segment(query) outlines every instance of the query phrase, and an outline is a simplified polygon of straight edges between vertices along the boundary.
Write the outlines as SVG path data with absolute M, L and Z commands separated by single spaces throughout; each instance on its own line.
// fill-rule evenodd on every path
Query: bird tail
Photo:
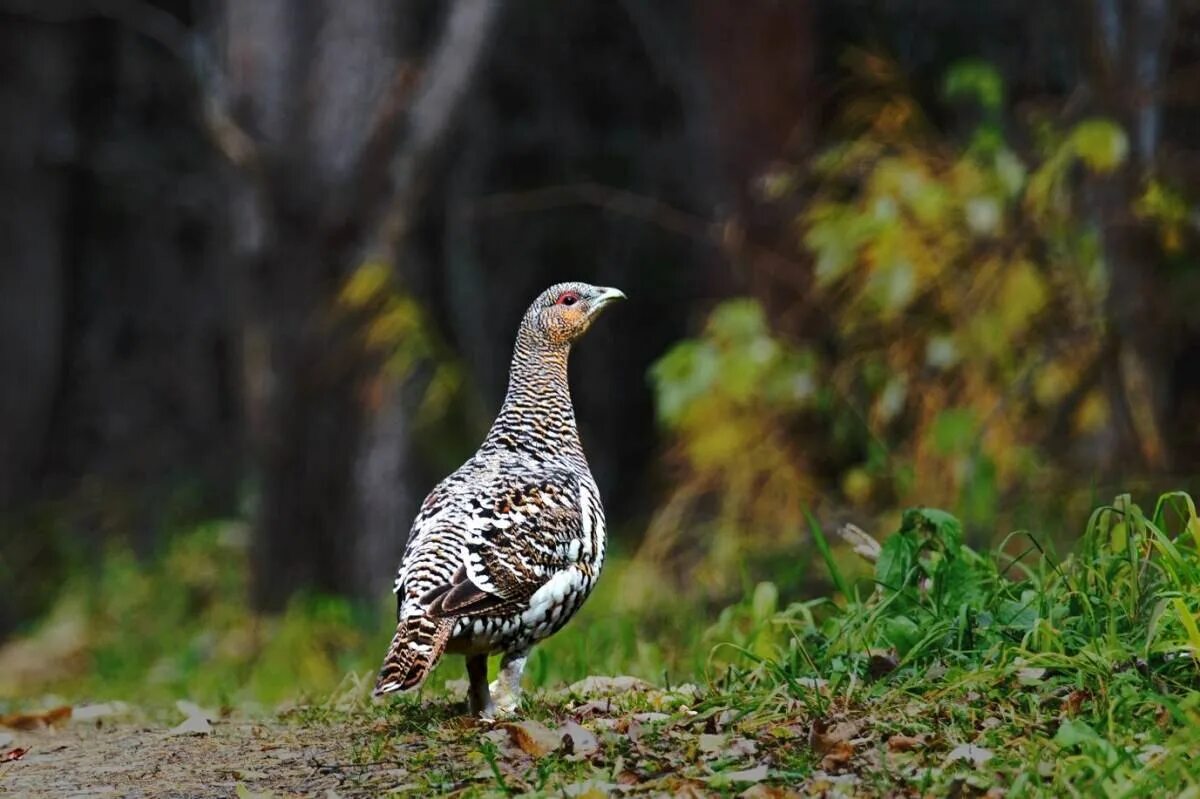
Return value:
M 375 696 L 395 691 L 409 690 L 418 686 L 423 682 L 438 661 L 446 646 L 454 625 L 455 619 L 438 619 L 421 615 L 404 618 L 400 620 L 381 669 L 374 691 Z

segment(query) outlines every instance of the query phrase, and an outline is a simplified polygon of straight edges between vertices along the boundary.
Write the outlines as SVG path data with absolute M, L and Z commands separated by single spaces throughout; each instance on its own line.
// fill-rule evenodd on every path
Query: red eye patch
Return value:
M 580 298 L 577 292 L 571 291 L 567 291 L 560 295 L 556 301 L 557 305 L 571 306 L 578 302 Z

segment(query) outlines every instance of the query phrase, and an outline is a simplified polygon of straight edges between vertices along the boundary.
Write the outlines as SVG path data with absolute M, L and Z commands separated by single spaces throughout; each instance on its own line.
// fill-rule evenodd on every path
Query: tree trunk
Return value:
M 269 374 L 257 412 L 262 491 L 254 542 L 255 605 L 278 610 L 296 590 L 311 588 L 367 599 L 379 596 L 398 560 L 409 520 L 407 414 L 402 387 L 382 372 L 383 358 L 364 344 L 365 315 L 338 307 L 338 296 L 347 278 L 366 257 L 391 260 L 417 212 L 430 162 L 439 153 L 490 36 L 498 4 L 493 0 L 461 0 L 451 5 L 410 107 L 403 109 L 396 92 L 407 69 L 401 68 L 403 25 L 418 14 L 390 0 L 311 0 L 301 3 L 267 0 L 253 4 L 227 3 L 224 36 L 236 112 L 257 143 L 257 172 L 245 176 L 238 207 L 250 211 L 241 224 L 240 242 L 248 273 L 247 326 L 261 346 Z M 372 387 L 385 401 L 372 401 Z

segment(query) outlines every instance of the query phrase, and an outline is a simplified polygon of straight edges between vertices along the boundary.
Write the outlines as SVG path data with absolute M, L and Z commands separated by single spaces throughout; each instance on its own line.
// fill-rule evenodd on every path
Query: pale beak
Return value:
M 626 295 L 618 289 L 609 287 L 598 287 L 596 292 L 593 296 L 591 302 L 593 308 L 598 310 L 606 305 L 619 300 L 627 299 Z

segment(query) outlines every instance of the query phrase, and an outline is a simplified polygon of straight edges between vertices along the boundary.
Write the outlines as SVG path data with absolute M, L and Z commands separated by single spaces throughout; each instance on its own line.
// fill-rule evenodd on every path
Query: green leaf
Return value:
M 1072 130 L 1067 143 L 1072 152 L 1090 168 L 1099 173 L 1110 172 L 1124 161 L 1128 153 L 1128 139 L 1122 128 L 1115 123 L 1108 120 L 1096 118 L 1082 121 Z
M 899 591 L 905 587 L 905 581 L 915 565 L 917 548 L 913 538 L 902 531 L 894 534 L 884 541 L 876 565 L 875 580 L 882 586 L 891 591 Z
M 977 425 L 973 410 L 962 408 L 947 408 L 939 413 L 933 422 L 931 430 L 934 448 L 939 454 L 948 455 L 967 452 L 975 445 L 975 436 Z
M 723 302 L 714 309 L 707 322 L 707 332 L 713 338 L 723 343 L 746 344 L 767 335 L 768 329 L 763 309 L 755 299 L 740 298 Z
M 1054 738 L 1054 742 L 1064 747 L 1071 747 L 1097 743 L 1103 739 L 1084 721 L 1072 719 L 1067 719 L 1060 726 Z
M 940 545 L 950 556 L 956 556 L 961 548 L 963 541 L 962 526 L 958 519 L 950 513 L 938 509 L 928 508 L 912 508 L 905 511 L 902 518 L 901 532 L 921 533 Z
M 649 374 L 657 398 L 656 407 L 660 421 L 669 426 L 677 425 L 694 402 L 707 393 L 720 374 L 718 358 L 714 349 L 706 342 L 688 340 L 679 343 L 651 366 Z
M 920 626 L 909 617 L 901 615 L 881 619 L 881 632 L 886 642 L 895 648 L 899 654 L 904 655 L 922 638 L 922 632 Z
M 946 97 L 950 99 L 962 98 L 976 100 L 986 111 L 993 112 L 999 110 L 1004 101 L 1004 86 L 1002 77 L 996 68 L 985 61 L 977 59 L 968 59 L 956 63 L 946 73 L 943 90 Z

